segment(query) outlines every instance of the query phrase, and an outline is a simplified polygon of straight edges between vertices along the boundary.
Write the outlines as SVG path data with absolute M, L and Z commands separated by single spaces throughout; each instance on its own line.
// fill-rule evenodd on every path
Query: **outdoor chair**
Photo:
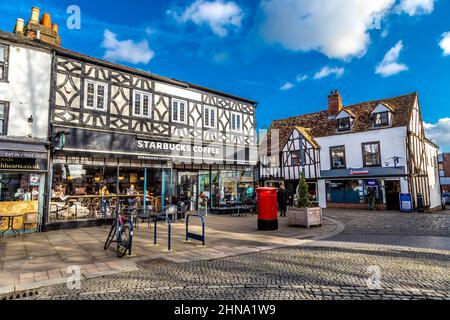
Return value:
M 31 212 L 27 213 L 24 213 L 22 217 L 23 219 L 23 234 L 25 237 L 26 233 L 26 227 L 29 226 L 34 227 L 32 226 L 36 225 L 36 228 L 39 229 L 39 213 L 35 212 Z

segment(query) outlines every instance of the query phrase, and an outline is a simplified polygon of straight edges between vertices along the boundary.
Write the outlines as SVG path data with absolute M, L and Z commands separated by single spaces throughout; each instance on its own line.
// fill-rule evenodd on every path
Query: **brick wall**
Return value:
M 443 166 L 445 177 L 450 177 L 450 153 L 444 153 L 443 156 Z

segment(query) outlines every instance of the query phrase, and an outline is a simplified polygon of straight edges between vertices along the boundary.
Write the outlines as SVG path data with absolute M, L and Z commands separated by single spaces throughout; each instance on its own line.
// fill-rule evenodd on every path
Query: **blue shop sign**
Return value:
M 412 197 L 411 194 L 400 194 L 400 211 L 403 212 L 412 213 L 413 211 L 412 201 Z
M 368 187 L 372 186 L 373 187 L 378 187 L 378 180 L 370 179 L 371 180 L 366 180 L 366 186 Z

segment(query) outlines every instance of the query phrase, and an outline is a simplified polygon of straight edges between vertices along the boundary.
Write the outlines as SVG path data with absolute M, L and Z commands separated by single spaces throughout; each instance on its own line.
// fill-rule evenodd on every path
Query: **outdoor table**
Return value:
M 16 214 L 0 214 L 0 219 L 8 219 L 7 229 L 1 232 L 1 236 L 3 237 L 5 232 L 6 233 L 10 229 L 13 233 L 15 237 L 17 232 L 20 236 L 20 231 L 14 228 L 14 219 L 20 217 L 22 217 L 22 215 Z

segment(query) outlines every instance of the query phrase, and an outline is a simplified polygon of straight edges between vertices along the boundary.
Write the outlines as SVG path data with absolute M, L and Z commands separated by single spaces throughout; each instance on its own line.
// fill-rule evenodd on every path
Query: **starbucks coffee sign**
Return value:
M 195 145 L 179 143 L 163 142 L 157 141 L 153 141 L 137 140 L 137 148 L 141 150 L 161 152 L 186 153 L 195 152 L 193 153 L 198 153 L 206 155 L 220 155 L 220 149 L 216 147 Z

